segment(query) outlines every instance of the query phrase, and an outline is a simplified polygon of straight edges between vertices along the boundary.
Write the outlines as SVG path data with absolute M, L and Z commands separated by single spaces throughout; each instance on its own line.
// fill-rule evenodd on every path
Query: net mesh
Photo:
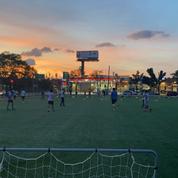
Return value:
M 0 178 L 155 178 L 155 172 L 154 165 L 148 164 L 138 163 L 135 156 L 131 153 L 126 153 L 115 155 L 109 155 L 98 152 L 91 153 L 85 158 L 81 161 L 74 163 L 68 163 L 57 157 L 58 156 L 51 152 L 41 154 L 32 158 L 26 157 L 21 157 L 16 154 L 11 153 L 6 151 L 2 152 L 2 158 L 0 164 Z

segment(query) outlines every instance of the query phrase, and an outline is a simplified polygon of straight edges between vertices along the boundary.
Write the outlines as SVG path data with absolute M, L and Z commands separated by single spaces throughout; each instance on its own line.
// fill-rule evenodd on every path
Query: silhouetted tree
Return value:
M 142 83 L 142 81 L 144 74 L 139 72 L 140 71 L 136 71 L 136 74 L 132 74 L 131 80 L 130 80 L 132 84 L 136 85 L 135 86 L 135 89 L 138 90 L 138 84 L 139 82 Z
M 100 70 L 94 70 L 91 74 L 92 77 L 96 78 L 102 74 L 104 72 Z
M 72 70 L 70 73 L 70 78 L 75 78 L 80 77 L 80 69 L 74 69 L 76 70 Z
M 171 74 L 173 79 L 178 83 L 178 70 L 175 71 L 175 72 Z
M 26 62 L 22 60 L 20 55 L 18 54 L 11 53 L 7 52 L 4 52 L 0 54 L 0 77 L 3 78 L 10 78 L 14 79 L 19 78 L 33 78 L 37 72 L 33 67 L 29 66 Z
M 158 72 L 158 76 L 157 78 L 154 72 L 153 68 L 148 68 L 147 71 L 148 75 L 149 73 L 150 79 L 150 84 L 148 84 L 152 87 L 155 87 L 157 90 L 159 94 L 160 90 L 160 84 L 163 80 L 166 75 L 166 72 L 163 72 L 162 70 Z

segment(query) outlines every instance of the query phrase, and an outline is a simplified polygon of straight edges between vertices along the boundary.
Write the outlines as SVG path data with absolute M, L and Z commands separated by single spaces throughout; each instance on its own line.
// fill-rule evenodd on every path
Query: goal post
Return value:
M 0 148 L 1 157 L 0 164 L 0 177 L 7 178 L 61 178 L 144 178 L 156 178 L 157 174 L 158 161 L 158 157 L 157 153 L 153 150 L 145 149 L 116 149 L 94 148 L 7 148 L 3 147 L 5 148 Z

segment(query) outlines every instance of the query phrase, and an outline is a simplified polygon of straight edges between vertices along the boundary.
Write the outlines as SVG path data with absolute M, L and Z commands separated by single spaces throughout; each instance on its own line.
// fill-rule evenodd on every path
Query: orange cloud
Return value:
M 15 46 L 19 46 L 23 47 L 31 45 L 29 46 L 33 46 L 34 43 L 38 43 L 38 39 L 27 38 L 23 38 L 10 36 L 2 36 L 1 34 L 0 38 L 0 42 L 3 43 Z
M 111 68 L 111 73 L 114 72 L 125 75 L 129 73 L 129 71 L 135 72 L 133 71 L 137 70 L 133 67 L 135 66 L 140 67 L 136 65 L 133 65 L 135 58 L 137 58 L 139 54 L 138 55 L 138 51 L 126 48 L 120 49 L 109 49 L 109 48 L 104 50 L 100 50 L 100 58 L 99 62 L 86 62 L 85 65 L 85 71 L 86 73 L 90 73 L 94 70 L 102 70 L 104 74 L 108 75 L 107 74 L 108 67 L 110 64 Z M 36 66 L 35 66 L 38 70 L 39 71 L 45 73 L 62 73 L 62 71 L 70 71 L 74 69 L 78 69 L 80 67 L 81 63 L 76 61 L 75 54 L 70 54 L 64 53 L 66 54 L 58 55 L 49 55 L 36 59 Z

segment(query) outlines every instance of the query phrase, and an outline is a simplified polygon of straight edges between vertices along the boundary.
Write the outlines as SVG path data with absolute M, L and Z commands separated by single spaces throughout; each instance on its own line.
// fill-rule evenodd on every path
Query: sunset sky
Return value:
M 154 68 L 157 73 L 161 69 L 167 72 L 168 75 L 178 69 L 178 0 L 50 0 L 0 0 L 0 52 L 7 51 L 22 54 L 23 59 L 26 60 L 36 68 L 41 73 L 47 73 L 49 72 L 61 74 L 62 71 L 68 71 L 79 68 L 80 63 L 76 61 L 76 50 L 99 50 L 100 61 L 87 63 L 86 68 L 87 72 L 94 70 L 102 70 L 105 74 L 110 64 L 111 72 L 115 72 L 121 75 L 130 75 L 138 70 L 145 73 L 146 69 L 150 67 Z

